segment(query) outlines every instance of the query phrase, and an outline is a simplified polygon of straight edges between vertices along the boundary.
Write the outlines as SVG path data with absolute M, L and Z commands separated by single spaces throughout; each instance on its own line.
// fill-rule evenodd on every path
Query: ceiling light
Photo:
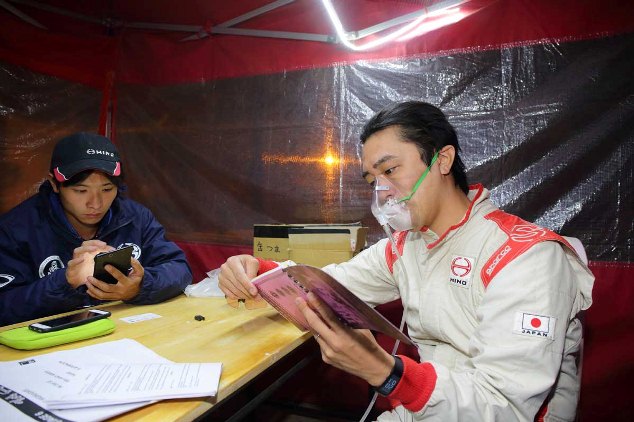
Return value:
M 326 10 L 340 42 L 349 49 L 356 51 L 362 51 L 378 47 L 394 40 L 403 41 L 444 26 L 458 21 L 468 15 L 467 13 L 462 13 L 457 6 L 466 0 L 458 0 L 441 2 L 420 11 L 420 15 L 407 24 L 396 30 L 382 37 L 369 41 L 365 44 L 357 45 L 350 41 L 355 38 L 345 31 L 338 14 L 332 4 L 331 0 L 322 0 L 322 4 Z

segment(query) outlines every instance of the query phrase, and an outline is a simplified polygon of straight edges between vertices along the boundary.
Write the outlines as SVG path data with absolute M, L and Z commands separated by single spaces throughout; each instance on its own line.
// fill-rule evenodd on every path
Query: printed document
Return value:
M 87 379 L 95 380 L 94 369 L 111 365 L 120 365 L 134 367 L 138 365 L 175 365 L 186 383 L 196 383 L 191 367 L 186 371 L 179 367 L 187 364 L 174 364 L 136 341 L 129 339 L 123 339 L 70 350 L 60 351 L 8 362 L 0 362 L 0 415 L 2 420 L 17 420 L 100 421 L 151 403 L 168 395 L 163 394 L 156 396 L 129 395 L 130 400 L 125 404 L 121 401 L 93 403 L 87 407 L 59 410 L 51 410 L 47 404 L 47 400 L 58 399 L 65 396 L 67 389 L 76 389 L 78 385 L 84 385 Z M 219 381 L 221 363 L 216 363 L 215 383 L 216 391 Z
M 220 377 L 221 363 L 189 363 L 183 364 L 171 363 L 142 364 L 119 364 L 89 365 L 84 367 L 81 372 L 82 377 L 75 377 L 64 389 L 60 389 L 57 397 L 46 398 L 46 405 L 52 409 L 63 409 L 110 404 L 119 404 L 150 399 L 154 400 L 206 396 L 214 396 L 217 392 L 218 382 Z

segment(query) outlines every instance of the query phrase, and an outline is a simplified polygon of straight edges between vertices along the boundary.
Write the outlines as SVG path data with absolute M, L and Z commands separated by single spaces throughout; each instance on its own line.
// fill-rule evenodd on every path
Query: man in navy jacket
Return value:
M 87 133 L 79 133 L 60 140 L 54 149 L 48 180 L 41 185 L 38 193 L 0 217 L 0 326 L 68 311 L 109 300 L 120 300 L 135 304 L 150 304 L 160 302 L 180 294 L 193 278 L 184 254 L 176 245 L 166 239 L 164 229 L 148 209 L 120 194 L 123 187 L 119 154 L 114 145 L 105 137 Z M 108 264 L 105 269 L 117 279 L 117 284 L 109 284 L 92 277 L 94 254 L 133 245 L 132 272 L 124 274 Z

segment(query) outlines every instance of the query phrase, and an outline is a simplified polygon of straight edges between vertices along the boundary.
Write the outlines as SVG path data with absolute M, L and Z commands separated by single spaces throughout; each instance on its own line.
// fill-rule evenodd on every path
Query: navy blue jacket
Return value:
M 72 258 L 73 250 L 81 245 L 83 241 L 67 220 L 58 198 L 46 180 L 41 186 L 39 192 L 0 217 L 0 326 L 69 311 L 88 305 L 101 303 L 87 295 L 84 285 L 75 289 L 68 284 L 65 272 L 68 261 Z M 150 304 L 160 302 L 180 294 L 192 280 L 192 275 L 184 254 L 174 243 L 166 240 L 164 229 L 149 210 L 138 203 L 118 195 L 102 222 L 95 238 L 117 248 L 130 244 L 134 246 L 133 257 L 139 260 L 145 271 L 140 293 L 127 303 L 140 304 Z

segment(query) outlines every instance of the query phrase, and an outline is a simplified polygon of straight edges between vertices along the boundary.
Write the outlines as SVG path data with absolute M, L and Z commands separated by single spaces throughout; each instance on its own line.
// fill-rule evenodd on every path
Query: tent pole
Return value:
M 26 22 L 37 27 L 41 29 L 47 30 L 47 28 L 36 20 L 27 15 L 5 1 L 4 0 L 0 0 L 0 7 L 4 8 Z

